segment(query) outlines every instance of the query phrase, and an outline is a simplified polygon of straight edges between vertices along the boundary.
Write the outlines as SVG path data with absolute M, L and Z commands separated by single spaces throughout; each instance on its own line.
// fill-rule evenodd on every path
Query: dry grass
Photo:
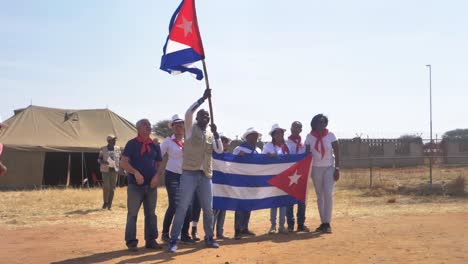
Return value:
M 100 210 L 102 203 L 102 191 L 98 189 L 54 189 L 27 191 L 10 191 L 0 192 L 0 225 L 9 228 L 27 227 L 60 224 L 80 224 L 98 227 L 123 229 L 126 221 L 126 188 L 117 188 L 114 200 L 113 211 Z M 390 194 L 386 192 L 370 195 L 368 190 L 362 189 L 351 189 L 346 184 L 346 179 L 338 184 L 335 194 L 334 217 L 359 217 L 422 213 L 464 212 L 468 211 L 468 205 L 466 196 L 454 198 L 449 196 L 422 196 Z M 319 222 L 318 217 L 315 194 L 311 185 L 308 198 L 307 221 L 309 225 L 314 225 Z M 269 210 L 260 210 L 252 213 L 251 224 L 253 229 L 263 228 L 269 223 Z M 167 206 L 167 196 L 164 188 L 159 188 L 158 193 L 157 214 L 160 228 Z M 228 212 L 226 218 L 226 231 L 230 234 L 233 224 L 233 212 Z M 144 213 L 140 212 L 139 225 L 142 225 Z M 378 192 L 383 189 L 374 189 Z

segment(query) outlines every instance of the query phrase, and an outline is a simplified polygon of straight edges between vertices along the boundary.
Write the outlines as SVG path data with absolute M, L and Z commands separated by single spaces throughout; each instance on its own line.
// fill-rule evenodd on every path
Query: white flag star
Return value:
M 297 174 L 297 169 L 294 173 L 294 175 L 290 176 L 287 177 L 290 179 L 290 182 L 288 187 L 292 186 L 294 184 L 298 184 L 298 182 L 299 178 L 303 175 Z
M 192 21 L 189 21 L 185 19 L 186 18 L 182 16 L 182 23 L 177 25 L 178 28 L 182 28 L 184 31 L 184 37 L 188 37 L 186 36 L 190 33 L 192 33 Z

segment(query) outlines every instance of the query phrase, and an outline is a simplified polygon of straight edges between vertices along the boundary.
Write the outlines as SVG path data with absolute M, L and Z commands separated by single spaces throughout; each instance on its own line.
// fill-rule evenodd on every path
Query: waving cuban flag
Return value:
M 204 51 L 197 21 L 195 5 L 194 0 L 183 0 L 172 16 L 169 26 L 169 35 L 164 46 L 160 69 L 172 74 L 182 73 L 187 71 L 195 75 L 198 80 L 203 79 L 203 72 L 199 69 L 192 66 L 193 63 L 204 59 Z
M 246 211 L 286 206 L 292 205 L 299 202 L 305 202 L 307 197 L 307 186 L 311 168 L 312 155 L 308 154 L 288 155 L 281 155 L 277 157 L 271 157 L 261 154 L 255 154 L 240 156 L 229 154 L 215 154 L 213 156 L 213 208 L 221 210 L 231 210 Z

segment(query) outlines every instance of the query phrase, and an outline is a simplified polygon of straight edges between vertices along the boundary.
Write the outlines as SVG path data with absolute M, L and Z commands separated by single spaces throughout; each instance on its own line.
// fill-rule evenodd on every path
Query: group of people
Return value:
M 144 235 L 146 248 L 155 249 L 163 248 L 155 241 L 158 237 L 157 220 L 155 213 L 159 175 L 164 175 L 168 199 L 168 206 L 164 218 L 161 239 L 168 243 L 168 252 L 176 252 L 178 241 L 192 244 L 199 239 L 196 227 L 201 208 L 203 215 L 204 241 L 207 247 L 218 248 L 219 244 L 215 239 L 224 239 L 224 222 L 226 211 L 213 209 L 212 178 L 213 172 L 212 153 L 228 152 L 230 139 L 217 131 L 216 124 L 209 125 L 210 115 L 205 109 L 197 110 L 211 95 L 211 91 L 207 88 L 202 97 L 189 107 L 183 120 L 179 115 L 174 115 L 169 124 L 173 131 L 173 135 L 167 138 L 160 144 L 154 144 L 150 137 L 152 124 L 146 119 L 139 120 L 136 125 L 138 133 L 137 137 L 127 142 L 123 152 L 115 145 L 115 136 L 108 135 L 108 145 L 101 149 L 99 160 L 103 174 L 104 196 L 103 208 L 111 209 L 116 173 L 120 167 L 126 171 L 128 177 L 127 200 L 127 220 L 125 232 L 126 245 L 130 251 L 137 251 L 136 224 L 138 212 L 143 203 L 145 219 Z M 284 136 L 286 129 L 276 124 L 270 129 L 271 142 L 264 145 L 263 150 L 256 145 L 262 134 L 254 128 L 250 128 L 242 135 L 243 143 L 232 150 L 234 155 L 248 155 L 265 154 L 271 157 L 309 152 L 313 155 L 312 174 L 321 222 L 316 232 L 331 233 L 331 222 L 334 182 L 339 179 L 339 158 L 338 143 L 334 134 L 327 130 L 328 120 L 326 116 L 320 114 L 313 117 L 311 124 L 312 130 L 303 142 L 301 137 L 302 125 L 299 121 L 294 121 L 291 126 L 291 134 L 285 141 Z M 297 232 L 310 232 L 305 223 L 306 204 L 299 202 L 295 219 L 293 206 L 269 209 L 271 226 L 267 233 L 284 233 L 293 232 L 297 221 Z M 256 236 L 249 228 L 250 211 L 235 211 L 234 239 L 240 239 L 244 236 Z M 192 221 L 192 231 L 189 235 L 189 228 Z

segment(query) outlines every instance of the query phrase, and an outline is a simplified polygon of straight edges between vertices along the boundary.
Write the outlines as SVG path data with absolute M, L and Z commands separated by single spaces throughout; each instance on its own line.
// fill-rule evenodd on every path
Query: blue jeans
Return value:
M 234 223 L 235 231 L 244 231 L 248 230 L 248 226 L 250 218 L 251 212 L 252 211 L 235 211 L 235 219 Z
M 279 227 L 284 227 L 285 223 L 286 213 L 286 207 L 279 207 Z M 276 227 L 276 220 L 277 210 L 278 208 L 271 208 L 270 211 L 270 217 L 271 225 L 272 227 Z
M 180 183 L 180 179 L 181 175 L 167 170 L 165 172 L 165 182 L 166 188 L 168 195 L 168 207 L 165 214 L 162 233 L 169 233 L 170 227 L 172 223 L 176 210 L 177 205 L 180 200 L 179 189 Z M 188 236 L 188 232 L 190 221 L 190 213 L 187 213 L 183 226 L 182 230 L 182 234 Z
M 127 190 L 127 207 L 128 209 L 126 226 L 125 233 L 125 238 L 127 246 L 136 246 L 138 243 L 138 239 L 136 239 L 136 225 L 138 213 L 142 203 L 143 203 L 145 220 L 144 223 L 144 236 L 146 241 L 149 242 L 158 238 L 157 221 L 155 213 L 157 192 L 157 188 L 152 188 L 147 185 L 143 185 L 129 184 Z
M 190 171 L 184 170 L 181 177 L 179 190 L 180 196 L 180 202 L 177 206 L 170 237 L 173 239 L 180 238 L 181 229 L 189 206 L 192 200 L 194 193 L 197 192 L 202 210 L 203 210 L 203 224 L 204 226 L 205 238 L 213 238 L 213 223 L 214 219 L 212 207 L 212 181 L 204 175 L 203 171 Z
M 297 216 L 297 222 L 298 226 L 303 226 L 305 222 L 305 215 L 306 207 L 305 203 L 299 202 L 297 206 L 297 213 L 296 218 Z M 294 205 L 290 206 L 288 206 L 286 211 L 287 221 L 288 227 L 293 228 L 294 228 L 295 223 L 294 212 Z

